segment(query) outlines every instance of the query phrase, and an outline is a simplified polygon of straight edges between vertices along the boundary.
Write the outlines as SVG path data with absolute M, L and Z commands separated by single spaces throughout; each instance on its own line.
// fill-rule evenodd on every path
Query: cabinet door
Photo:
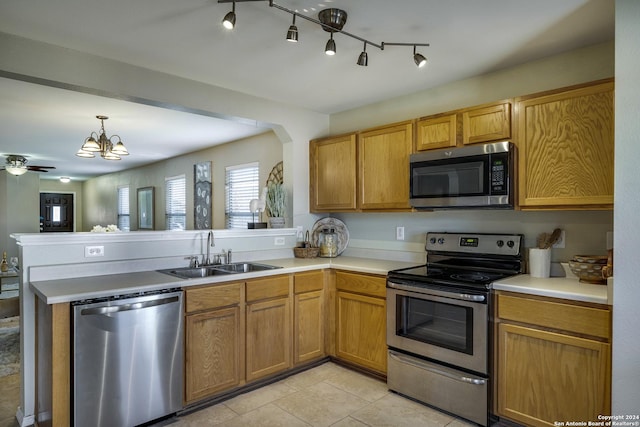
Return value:
M 243 334 L 240 317 L 240 308 L 235 307 L 213 310 L 186 316 L 186 336 L 185 401 L 190 402 L 204 398 L 226 389 L 239 385 L 242 379 L 241 364 L 243 360 Z
M 457 144 L 456 134 L 457 136 L 457 116 L 454 114 L 440 115 L 433 117 L 426 117 L 418 120 L 416 129 L 417 138 L 416 147 L 417 151 L 442 148 L 455 147 Z
M 295 325 L 294 326 L 294 362 L 296 364 L 319 358 L 324 356 L 324 312 L 323 291 L 313 291 L 295 295 L 294 300 Z
M 250 381 L 291 368 L 291 324 L 290 299 L 287 297 L 248 304 L 246 309 L 247 321 L 247 353 L 246 357 L 247 367 L 247 380 Z
M 352 363 L 386 374 L 387 360 L 386 333 L 386 308 L 385 299 L 365 296 L 341 291 L 337 291 L 336 345 L 336 356 Z
M 538 426 L 554 426 L 554 422 L 570 420 L 583 421 L 597 421 L 598 414 L 610 414 L 609 389 L 610 373 L 610 345 L 605 343 L 536 329 L 501 323 L 498 327 L 499 350 L 498 371 L 498 411 L 500 415 L 527 425 Z
M 570 208 L 591 207 L 611 208 L 613 203 L 614 157 L 614 82 L 603 83 L 517 101 L 517 141 L 519 153 L 519 201 L 522 208 L 566 207 Z
M 347 211 L 356 209 L 356 169 L 357 165 L 356 152 L 356 134 L 347 135 L 311 141 L 309 149 L 310 153 L 310 208 L 312 212 L 335 211 Z
M 364 131 L 359 135 L 358 148 L 360 191 L 360 208 L 376 210 L 410 209 L 409 202 L 409 157 L 412 151 L 413 137 L 413 122 L 406 122 L 400 124 Z
M 463 144 L 469 144 L 509 139 L 511 136 L 511 104 L 507 102 L 479 108 L 475 108 L 463 111 L 462 115 L 463 129 Z

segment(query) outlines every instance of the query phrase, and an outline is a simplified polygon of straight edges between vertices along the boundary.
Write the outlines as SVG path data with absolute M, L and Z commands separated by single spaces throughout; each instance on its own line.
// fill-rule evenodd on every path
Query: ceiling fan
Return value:
M 10 174 L 18 176 L 23 174 L 28 171 L 41 172 L 48 172 L 48 169 L 56 169 L 52 166 L 27 165 L 27 160 L 24 156 L 18 155 L 7 155 L 5 167 L 0 168 L 0 170 L 5 170 Z

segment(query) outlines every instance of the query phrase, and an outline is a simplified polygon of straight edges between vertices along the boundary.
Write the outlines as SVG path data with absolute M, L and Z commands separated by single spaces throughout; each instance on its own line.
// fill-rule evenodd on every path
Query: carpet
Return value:
M 0 377 L 2 377 L 18 373 L 20 370 L 20 345 L 19 322 L 19 316 L 0 319 Z

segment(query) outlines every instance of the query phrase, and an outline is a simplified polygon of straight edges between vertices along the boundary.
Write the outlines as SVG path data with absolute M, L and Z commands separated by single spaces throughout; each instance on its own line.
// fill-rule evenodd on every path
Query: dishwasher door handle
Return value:
M 120 312 L 136 310 L 168 304 L 180 301 L 178 296 L 173 296 L 165 298 L 147 301 L 117 305 L 99 307 L 87 308 L 81 310 L 80 315 L 102 315 Z

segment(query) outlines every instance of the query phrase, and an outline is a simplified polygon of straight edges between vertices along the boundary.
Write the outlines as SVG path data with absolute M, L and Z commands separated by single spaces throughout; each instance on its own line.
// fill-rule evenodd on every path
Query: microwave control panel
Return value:
M 490 175 L 491 195 L 506 195 L 508 190 L 508 176 L 509 172 L 508 163 L 508 157 L 507 153 L 495 153 L 491 155 L 490 166 Z

